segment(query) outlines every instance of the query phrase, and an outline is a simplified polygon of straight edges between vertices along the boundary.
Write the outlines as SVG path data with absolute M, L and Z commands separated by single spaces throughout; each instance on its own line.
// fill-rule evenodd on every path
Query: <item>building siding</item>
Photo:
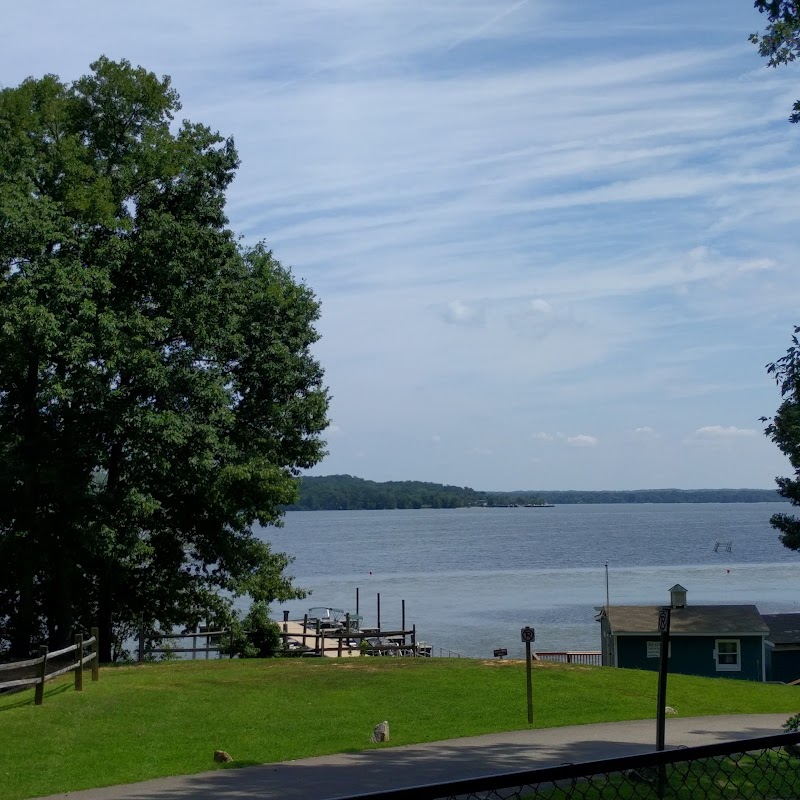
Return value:
M 783 649 L 767 644 L 767 679 L 773 681 L 781 681 L 787 683 L 800 679 L 800 649 Z
M 762 637 L 729 635 L 719 636 L 688 636 L 672 635 L 671 640 L 669 670 L 672 673 L 762 681 Z M 627 636 L 619 633 L 616 637 L 618 666 L 628 668 L 658 670 L 660 658 L 656 657 L 648 657 L 648 642 L 659 643 L 659 636 Z M 719 639 L 739 639 L 741 671 L 717 671 L 714 654 L 715 642 Z

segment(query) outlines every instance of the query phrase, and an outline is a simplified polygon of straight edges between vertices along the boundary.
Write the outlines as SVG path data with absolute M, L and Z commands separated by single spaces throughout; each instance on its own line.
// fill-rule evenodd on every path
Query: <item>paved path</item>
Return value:
M 570 762 L 588 761 L 654 750 L 655 721 L 646 720 L 519 731 L 422 744 L 319 757 L 239 769 L 231 769 L 51 796 L 73 800 L 193 800 L 325 800 L 357 793 L 465 778 L 507 771 L 521 770 Z M 667 746 L 685 745 L 690 746 L 778 733 L 788 714 L 678 718 L 667 720 Z

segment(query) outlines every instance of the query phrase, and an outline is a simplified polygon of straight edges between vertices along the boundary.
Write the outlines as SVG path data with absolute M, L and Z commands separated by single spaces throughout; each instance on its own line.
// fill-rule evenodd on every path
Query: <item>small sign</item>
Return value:
M 498 648 L 493 651 L 495 657 L 501 658 L 508 655 L 508 650 L 505 648 Z
M 521 642 L 525 643 L 535 642 L 535 630 L 530 627 L 525 627 L 521 629 Z
M 669 630 L 670 614 L 670 609 L 666 608 L 662 608 L 659 612 L 658 625 L 659 631 L 663 633 Z
M 661 647 L 659 641 L 647 641 L 647 658 L 659 658 L 661 653 Z

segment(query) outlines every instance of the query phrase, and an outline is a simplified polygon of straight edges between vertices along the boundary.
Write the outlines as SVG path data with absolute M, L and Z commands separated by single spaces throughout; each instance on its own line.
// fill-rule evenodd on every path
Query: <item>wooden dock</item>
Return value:
M 415 625 L 409 630 L 382 631 L 378 629 L 348 630 L 347 628 L 313 627 L 304 621 L 286 619 L 281 624 L 281 637 L 286 648 L 300 650 L 303 655 L 329 657 L 357 657 L 363 654 L 369 656 L 408 656 L 431 655 L 429 646 L 417 647 Z

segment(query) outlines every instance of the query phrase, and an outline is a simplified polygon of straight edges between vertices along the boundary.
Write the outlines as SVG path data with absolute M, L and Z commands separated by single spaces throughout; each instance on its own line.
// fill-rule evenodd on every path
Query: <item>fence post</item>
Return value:
M 83 634 L 79 633 L 75 634 L 74 641 L 76 648 L 76 653 L 78 665 L 75 671 L 74 682 L 74 687 L 76 691 L 83 691 Z
M 92 627 L 91 632 L 92 636 L 95 640 L 93 648 L 94 657 L 92 661 L 92 681 L 96 683 L 99 679 L 99 629 L 96 627 Z
M 308 619 L 308 615 L 306 612 L 303 619 L 303 624 L 302 645 L 305 650 L 307 646 L 307 641 L 306 636 L 307 638 Z
M 43 659 L 39 668 L 39 674 L 36 676 L 39 678 L 39 682 L 35 686 L 35 705 L 42 705 L 44 687 L 47 669 L 47 665 L 48 645 L 42 645 L 39 649 L 39 654 Z
M 138 663 L 143 663 L 145 652 L 145 641 L 144 618 L 143 612 L 139 618 L 139 630 L 138 653 Z
M 317 619 L 316 623 L 315 650 L 320 650 L 320 655 L 324 655 L 324 643 L 323 639 L 321 635 L 321 624 L 319 619 Z

